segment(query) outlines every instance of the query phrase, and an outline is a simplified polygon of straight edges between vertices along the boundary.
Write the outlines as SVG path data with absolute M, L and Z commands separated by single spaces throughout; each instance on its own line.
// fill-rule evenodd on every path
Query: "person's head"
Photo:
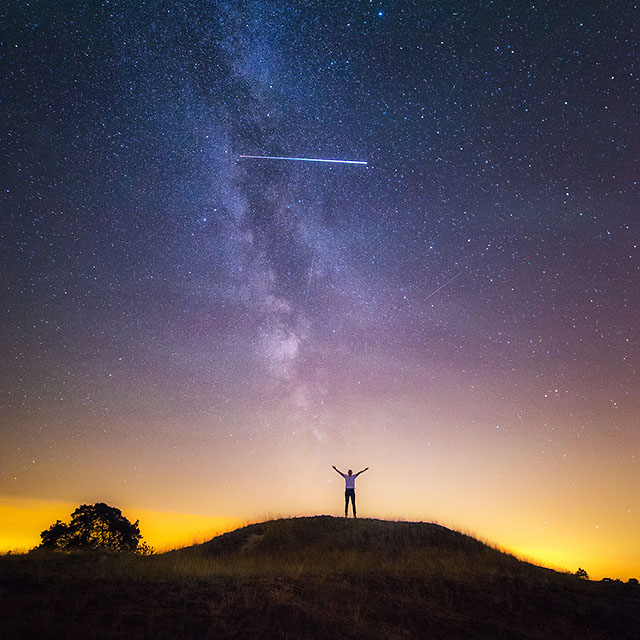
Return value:
M 353 473 L 351 469 L 348 470 L 348 474 L 350 477 Z

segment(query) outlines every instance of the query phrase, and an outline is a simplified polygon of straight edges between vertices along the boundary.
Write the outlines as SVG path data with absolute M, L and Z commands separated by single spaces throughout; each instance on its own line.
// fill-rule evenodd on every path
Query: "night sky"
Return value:
M 139 511 L 174 515 L 241 520 L 343 511 L 343 481 L 332 469 L 371 469 L 357 481 L 359 516 L 434 521 L 469 532 L 550 565 L 602 576 L 640 577 L 639 270 L 640 8 L 632 2 L 232 2 L 8 1 L 1 12 L 2 103 L 0 223 L 1 313 L 0 513 L 36 518 L 47 505 L 66 505 L 43 525 L 63 519 L 80 503 L 106 501 L 145 523 Z M 15 525 L 0 547 L 34 546 L 43 527 Z M 367 166 L 239 158 L 240 154 L 360 160 Z

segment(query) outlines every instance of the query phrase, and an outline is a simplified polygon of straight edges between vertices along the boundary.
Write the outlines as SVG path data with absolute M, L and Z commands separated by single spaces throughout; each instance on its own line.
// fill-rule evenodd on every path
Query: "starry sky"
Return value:
M 640 8 L 632 2 L 364 1 L 8 1 L 1 10 L 2 103 L 0 223 L 2 304 L 0 318 L 0 513 L 13 523 L 0 539 L 2 549 L 35 545 L 40 530 L 84 502 L 106 501 L 145 523 L 144 513 L 158 525 L 149 542 L 161 544 L 197 535 L 204 526 L 281 516 L 343 512 L 343 481 L 331 468 L 371 469 L 356 482 L 360 516 L 433 521 L 474 534 L 551 566 L 624 578 L 639 575 L 640 484 L 639 301 Z M 367 166 L 252 159 L 240 155 L 288 156 L 365 161 Z

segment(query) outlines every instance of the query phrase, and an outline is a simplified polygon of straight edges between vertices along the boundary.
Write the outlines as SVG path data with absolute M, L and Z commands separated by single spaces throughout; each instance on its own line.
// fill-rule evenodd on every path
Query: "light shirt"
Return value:
M 346 474 L 342 474 L 345 479 L 345 484 L 346 482 L 345 488 L 348 489 L 355 489 L 355 482 L 357 474 L 353 474 L 350 476 Z

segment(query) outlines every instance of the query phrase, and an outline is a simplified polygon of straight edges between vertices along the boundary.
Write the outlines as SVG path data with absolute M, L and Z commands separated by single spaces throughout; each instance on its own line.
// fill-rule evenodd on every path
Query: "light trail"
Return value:
M 315 256 L 315 251 L 314 249 L 312 256 L 311 264 L 308 281 L 305 299 L 305 305 L 307 304 L 308 298 L 311 282 L 313 271 Z
M 239 158 L 260 159 L 280 160 L 314 162 L 327 163 L 356 164 L 357 165 L 368 165 L 366 161 L 345 160 L 337 159 L 320 159 L 312 158 L 290 157 L 259 156 L 251 155 L 240 155 Z
M 443 288 L 452 282 L 462 274 L 462 271 L 448 280 L 443 284 L 433 291 L 423 299 L 425 301 L 434 295 L 438 292 Z

